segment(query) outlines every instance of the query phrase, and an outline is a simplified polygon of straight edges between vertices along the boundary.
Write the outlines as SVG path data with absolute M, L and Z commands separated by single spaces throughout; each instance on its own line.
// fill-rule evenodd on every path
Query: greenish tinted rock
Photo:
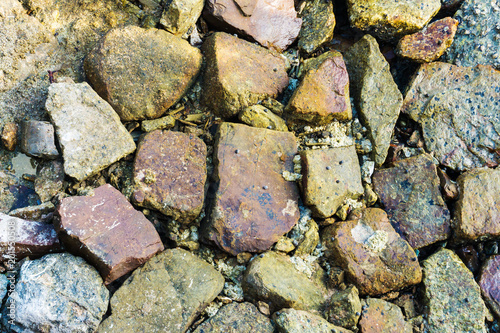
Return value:
M 307 53 L 312 53 L 325 43 L 331 40 L 333 36 L 335 24 L 336 23 L 333 11 L 333 1 L 315 0 L 306 2 L 301 14 L 302 22 L 302 26 L 299 35 L 298 45 L 300 50 Z
M 315 249 L 319 242 L 319 230 L 318 226 L 314 220 L 310 219 L 307 223 L 308 230 L 304 234 L 304 238 L 302 242 L 298 245 L 296 250 L 294 254 L 296 256 L 305 256 L 311 254 Z
M 281 131 L 288 131 L 285 121 L 265 107 L 261 105 L 253 105 L 242 110 L 239 114 L 239 119 L 246 124 L 253 127 L 257 127 L 271 129 Z
M 283 236 L 279 238 L 274 247 L 274 250 L 277 251 L 281 252 L 288 253 L 294 250 L 295 248 L 292 239 L 289 238 L 285 236 Z
M 262 101 L 261 105 L 267 108 L 277 115 L 281 117 L 283 113 L 284 109 L 285 106 L 283 104 L 276 100 L 272 98 L 268 97 Z
M 369 298 L 362 302 L 363 304 L 363 309 L 361 318 L 359 322 L 360 331 L 363 333 L 378 333 L 382 332 L 387 333 L 412 333 L 412 328 L 410 324 L 405 321 L 403 314 L 400 308 L 396 305 L 381 299 Z
M 336 293 L 331 297 L 327 310 L 327 315 L 328 321 L 336 325 L 355 330 L 361 313 L 361 305 L 358 290 L 355 286 L 351 286 L 344 290 Z
M 164 117 L 152 120 L 145 120 L 141 122 L 141 130 L 145 132 L 150 132 L 159 129 L 169 129 L 175 126 L 175 118 L 172 118 L 174 117 L 168 115 Z
M 274 313 L 272 317 L 277 327 L 277 333 L 350 333 L 351 331 L 334 325 L 330 323 L 323 318 L 303 310 L 298 310 L 291 308 L 283 309 Z
M 171 0 L 167 1 L 161 18 L 160 23 L 166 30 L 173 34 L 181 36 L 187 32 L 196 22 L 201 14 L 203 8 L 204 2 L 203 0 Z

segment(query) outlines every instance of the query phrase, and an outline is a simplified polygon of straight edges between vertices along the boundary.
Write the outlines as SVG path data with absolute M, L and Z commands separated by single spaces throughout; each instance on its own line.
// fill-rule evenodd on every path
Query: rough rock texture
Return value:
M 159 129 L 169 129 L 175 126 L 175 121 L 177 120 L 173 117 L 169 115 L 166 116 L 161 118 L 159 118 L 152 120 L 145 120 L 141 122 L 141 130 L 145 132 L 150 132 Z
M 333 10 L 333 1 L 313 0 L 306 3 L 301 13 L 301 17 L 303 21 L 299 36 L 298 46 L 301 51 L 308 53 L 312 53 L 325 43 L 330 41 L 333 37 L 335 24 L 336 22 Z
M 436 62 L 428 64 L 423 64 L 412 79 L 407 90 L 402 110 L 421 125 L 426 147 L 433 152 L 441 164 L 460 171 L 485 166 L 493 167 L 500 163 L 500 155 L 495 152 L 500 146 L 500 102 L 500 72 L 487 66 L 469 67 L 459 67 L 445 63 Z
M 361 174 L 357 155 L 354 146 L 348 146 L 328 149 L 308 150 L 301 151 L 302 176 L 302 188 L 304 203 L 310 207 L 315 215 L 324 218 L 334 215 L 338 208 L 343 204 L 345 199 L 355 199 L 362 195 L 364 191 L 361 181 Z
M 274 333 L 274 328 L 269 318 L 259 312 L 256 306 L 251 303 L 246 302 L 240 303 L 234 302 L 232 303 L 221 307 L 215 316 L 208 319 L 195 329 L 193 333 L 215 333 L 222 332 L 235 333 L 239 332 L 270 333 Z
M 2 317 L 4 326 L 14 332 L 72 332 L 79 333 L 94 332 L 97 328 L 108 307 L 109 293 L 103 284 L 98 272 L 81 258 L 66 253 L 47 255 L 38 260 L 26 261 L 22 265 L 16 285 L 16 292 L 12 294 L 6 302 L 15 301 L 16 312 L 13 326 L 8 324 L 7 308 L 5 308 Z
M 334 325 L 330 323 L 323 318 L 303 310 L 298 310 L 291 308 L 287 308 L 274 313 L 272 317 L 277 327 L 277 333 L 350 333 L 351 331 Z
M 21 122 L 20 145 L 20 150 L 28 156 L 37 157 L 47 159 L 54 159 L 58 157 L 59 153 L 55 145 L 55 141 L 54 128 L 50 122 L 30 120 Z
M 415 253 L 408 243 L 401 238 L 394 230 L 389 221 L 385 212 L 377 208 L 368 208 L 352 211 L 348 221 L 338 222 L 324 229 L 322 236 L 322 244 L 326 248 L 325 255 L 331 258 L 341 267 L 345 270 L 348 277 L 356 286 L 362 295 L 375 295 L 382 294 L 421 282 L 422 273 Z
M 202 12 L 204 4 L 204 0 L 173 0 L 166 3 L 162 16 L 159 23 L 170 33 L 181 36 L 189 31 L 190 28 L 195 24 Z
M 270 48 L 275 48 L 282 51 L 288 47 L 296 38 L 301 28 L 302 20 L 298 18 L 295 9 L 293 0 L 257 0 L 253 1 L 245 0 L 208 0 L 205 7 L 204 18 L 215 25 L 223 29 L 248 36 L 264 46 Z
M 169 249 L 151 259 L 142 267 L 136 270 L 115 293 L 111 299 L 111 316 L 104 320 L 97 331 L 101 333 L 122 332 L 149 332 L 153 333 L 166 332 L 185 332 L 199 314 L 219 293 L 222 289 L 224 284 L 224 277 L 210 265 L 189 252 L 181 249 Z
M 481 241 L 489 239 L 494 239 L 500 237 L 500 170 L 496 170 L 485 168 L 480 168 L 462 174 L 457 180 L 460 190 L 455 212 L 454 237 L 460 241 Z
M 285 62 L 281 56 L 254 44 L 222 32 L 216 32 L 205 40 L 202 48 L 205 56 L 207 65 L 204 76 L 202 102 L 210 108 L 215 114 L 225 118 L 229 118 L 237 114 L 246 107 L 256 104 L 268 97 L 276 98 L 278 94 L 287 87 L 289 81 L 285 66 Z
M 14 151 L 16 147 L 17 143 L 18 127 L 16 123 L 12 122 L 6 124 L 5 125 L 2 130 L 1 136 L 1 140 L 4 148 L 9 151 Z
M 261 105 L 254 105 L 244 109 L 240 112 L 238 116 L 241 121 L 250 126 L 271 129 L 281 131 L 289 131 L 285 121 L 265 107 Z
M 194 135 L 171 131 L 162 131 L 158 130 L 146 134 L 139 144 L 134 164 L 134 190 L 133 199 L 139 206 L 151 208 L 158 210 L 164 214 L 172 217 L 180 222 L 188 223 L 195 219 L 201 212 L 204 200 L 204 190 L 207 173 L 206 168 L 206 159 L 207 151 L 205 143 Z
M 19 180 L 14 174 L 0 170 L 0 213 L 7 213 L 12 210 L 18 200 L 17 200 L 15 192 L 16 187 L 19 187 Z
M 90 262 L 100 271 L 106 285 L 141 265 L 158 252 L 163 250 L 163 245 L 153 225 L 144 216 L 141 212 L 136 211 L 124 196 L 117 190 L 110 185 L 106 184 L 94 190 L 94 195 L 86 197 L 70 197 L 62 199 L 57 210 L 58 217 L 56 227 L 60 237 L 67 249 L 86 258 Z
M 448 48 L 452 44 L 457 28 L 459 22 L 453 18 L 447 17 L 430 24 L 421 31 L 417 32 L 417 33 L 405 36 L 399 41 L 396 51 L 398 55 L 419 62 L 431 62 L 440 58 Z
M 481 296 L 480 288 L 476 283 L 472 274 L 460 260 L 457 255 L 450 250 L 443 248 L 431 256 L 423 262 L 424 272 L 423 284 L 424 286 L 424 300 L 426 319 L 425 330 L 430 333 L 447 332 L 478 332 L 485 333 L 486 329 L 485 324 L 486 308 Z
M 377 41 L 371 35 L 366 35 L 350 48 L 344 55 L 356 105 L 357 105 L 363 123 L 367 128 L 373 147 L 373 157 L 378 167 L 382 165 L 386 159 L 393 130 L 399 114 L 402 103 L 402 96 L 391 74 L 389 65 L 380 51 Z
M 381 299 L 369 298 L 365 302 L 367 307 L 362 311 L 362 315 L 359 322 L 360 332 L 363 333 L 378 333 L 382 332 L 387 333 L 412 333 L 413 331 L 411 325 L 405 321 L 402 311 L 398 306 Z
M 400 1 L 388 0 L 348 0 L 348 12 L 351 25 L 362 30 L 373 33 L 378 37 L 385 40 L 393 40 L 398 39 L 404 35 L 413 33 L 423 28 L 439 10 L 441 6 L 440 0 L 404 0 Z
M 327 315 L 328 321 L 336 325 L 354 330 L 356 329 L 360 314 L 362 309 L 358 289 L 354 286 L 350 286 L 344 290 L 336 293 L 331 297 L 326 313 Z
M 484 299 L 489 306 L 497 316 L 500 316 L 500 255 L 494 255 L 489 258 L 484 264 L 481 270 L 479 281 L 478 283 L 481 289 L 482 294 Z
M 35 187 L 35 191 L 39 197 L 42 203 L 50 201 L 57 193 L 63 192 L 64 188 L 64 179 L 65 175 L 62 161 L 48 161 L 44 163 L 41 163 L 37 169 L 36 177 L 34 183 Z
M 46 107 L 50 117 L 55 127 L 57 136 L 62 149 L 64 161 L 64 170 L 66 174 L 80 181 L 96 173 L 134 151 L 136 146 L 131 136 L 121 123 L 119 117 L 111 107 L 97 95 L 87 83 L 55 83 L 50 86 Z
M 417 156 L 397 161 L 392 167 L 385 169 L 379 169 L 375 171 L 372 178 L 375 191 L 384 207 L 394 228 L 414 248 L 420 248 L 448 238 L 450 234 L 450 213 L 441 195 L 439 186 L 440 182 L 433 159 L 429 154 L 422 154 Z
M 163 30 L 151 29 L 144 29 L 137 27 L 130 26 L 114 29 L 107 33 L 87 56 L 84 64 L 86 76 L 98 94 L 104 99 L 108 101 L 123 121 L 158 118 L 181 98 L 194 81 L 201 67 L 202 57 L 200 51 L 192 46 L 186 41 Z
M 206 230 L 207 236 L 225 251 L 235 255 L 241 252 L 257 252 L 266 250 L 295 225 L 299 218 L 298 201 L 299 197 L 296 183 L 286 181 L 282 175 L 283 171 L 293 172 L 293 158 L 297 151 L 296 139 L 292 133 L 249 127 L 245 125 L 228 123 L 222 123 L 219 128 L 214 159 L 215 165 L 214 176 L 218 186 L 211 217 Z
M 0 302 L 3 302 L 3 299 L 6 295 L 8 290 L 9 282 L 6 275 L 2 274 L 0 274 Z M 1 319 L 1 315 L 0 317 Z
M 12 210 L 8 215 L 26 220 L 33 221 L 48 223 L 52 223 L 53 215 L 55 208 L 54 204 L 49 201 L 39 205 L 33 206 L 29 206 Z

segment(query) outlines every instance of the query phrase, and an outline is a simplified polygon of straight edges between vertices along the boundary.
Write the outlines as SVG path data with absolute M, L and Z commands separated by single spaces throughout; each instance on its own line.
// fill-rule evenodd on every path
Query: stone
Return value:
M 245 108 L 240 112 L 238 116 L 239 120 L 248 125 L 253 127 L 264 128 L 281 131 L 289 131 L 285 121 L 265 107 L 259 104 L 251 106 Z
M 398 306 L 381 299 L 369 298 L 366 301 L 366 308 L 362 311 L 362 315 L 359 322 L 360 332 L 363 333 L 377 333 L 381 332 L 388 333 L 412 333 L 413 331 L 412 326 L 405 321 L 402 311 Z
M 187 33 L 193 27 L 200 16 L 204 5 L 204 0 L 174 0 L 166 3 L 159 23 L 169 32 L 175 35 L 181 36 Z
M 51 200 L 59 193 L 64 192 L 64 180 L 65 176 L 63 164 L 61 161 L 46 161 L 48 162 L 41 163 L 37 169 L 36 177 L 34 183 L 35 191 L 39 197 L 42 203 L 47 202 Z
M 20 150 L 27 155 L 33 157 L 37 157 L 45 159 L 54 159 L 58 157 L 59 153 L 55 145 L 55 141 L 54 128 L 50 122 L 30 120 L 21 122 L 20 146 Z
M 464 244 L 455 249 L 455 252 L 460 258 L 466 266 L 471 272 L 475 273 L 479 270 L 480 266 L 479 255 L 474 246 L 475 245 L 468 245 Z
M 440 180 L 440 185 L 443 196 L 446 200 L 455 200 L 458 198 L 459 192 L 458 187 L 455 181 L 454 181 L 449 177 L 445 171 L 440 168 L 437 168 L 437 173 Z
M 206 4 L 203 16 L 207 21 L 222 29 L 247 36 L 256 41 L 263 46 L 269 48 L 274 48 L 280 51 L 285 50 L 297 37 L 301 29 L 302 19 L 298 18 L 295 9 L 293 0 L 259 0 L 255 1 L 243 0 L 208 0 Z
M 500 279 L 500 255 L 495 255 L 488 258 L 482 267 L 478 283 L 480 287 L 483 298 L 485 301 L 496 315 L 496 316 L 500 316 L 500 287 L 499 283 Z
M 164 249 L 162 242 L 152 223 L 140 212 L 135 210 L 125 197 L 117 190 L 107 183 L 95 189 L 92 196 L 70 197 L 62 199 L 56 211 L 57 217 L 55 226 L 61 240 L 64 244 L 66 249 L 85 258 L 97 268 L 104 280 L 104 284 L 108 284 L 143 264 L 150 258 Z
M 317 224 L 314 220 L 310 219 L 307 223 L 307 231 L 303 235 L 303 239 L 297 247 L 294 253 L 294 256 L 301 257 L 307 257 L 308 255 L 312 255 L 313 251 L 315 250 L 319 243 L 320 238 L 319 233 L 319 228 Z
M 141 130 L 145 132 L 151 132 L 155 130 L 165 130 L 170 129 L 175 126 L 175 121 L 177 120 L 173 117 L 169 115 L 167 115 L 167 116 L 156 119 L 150 120 L 145 120 L 141 122 Z
M 487 332 L 485 323 L 485 319 L 487 311 L 486 307 L 481 297 L 481 291 L 472 274 L 459 259 L 457 255 L 448 249 L 442 248 L 423 261 L 423 268 L 424 276 L 423 280 L 424 294 L 424 312 L 426 319 L 425 328 L 426 332 L 432 333 L 443 332 Z
M 8 321 L 12 319 L 7 314 L 8 310 L 6 306 L 2 315 L 3 325 L 10 332 L 95 332 L 108 307 L 109 292 L 103 284 L 98 272 L 81 258 L 73 256 L 67 253 L 49 254 L 37 260 L 27 260 L 22 264 L 15 288 L 16 292 L 12 293 L 6 301 L 15 304 L 15 314 L 12 326 Z
M 413 248 L 418 249 L 448 238 L 451 234 L 450 223 L 450 213 L 441 195 L 439 186 L 440 182 L 432 156 L 424 154 L 397 161 L 389 168 L 376 170 L 372 177 L 374 189 L 384 206 L 392 225 L 398 232 Z
M 19 179 L 13 174 L 9 172 L 0 170 L 0 213 L 7 213 L 12 210 L 12 208 L 16 205 L 17 199 L 15 192 L 16 188 L 20 186 L 19 183 Z
M 302 52 L 311 53 L 317 50 L 319 47 L 328 42 L 333 38 L 334 30 L 336 22 L 333 10 L 333 2 L 320 0 L 313 0 L 315 1 L 306 2 L 301 13 L 302 25 L 298 39 L 298 47 Z
M 269 318 L 259 312 L 256 306 L 251 303 L 246 302 L 240 303 L 234 302 L 220 308 L 216 315 L 210 318 L 197 327 L 193 333 L 207 333 L 230 332 L 244 332 L 267 333 L 274 333 L 274 328 Z
M 487 66 L 467 67 L 459 67 L 454 65 L 438 62 L 421 65 L 409 84 L 403 105 L 402 110 L 421 125 L 426 148 L 433 153 L 441 164 L 457 171 L 463 171 L 484 166 L 492 167 L 498 165 L 500 161 L 500 155 L 496 153 L 500 146 L 499 126 L 500 116 L 500 72 Z
M 364 191 L 361 181 L 361 174 L 358 159 L 354 146 L 348 146 L 328 149 L 308 150 L 300 151 L 302 170 L 302 188 L 304 203 L 312 209 L 314 215 L 322 218 L 326 218 L 335 214 L 339 207 L 343 205 L 345 199 L 356 199 L 362 195 Z
M 394 127 L 398 118 L 402 102 L 402 96 L 391 74 L 389 65 L 380 51 L 377 41 L 371 35 L 366 35 L 346 51 L 344 55 L 351 82 L 355 104 L 360 113 L 363 124 L 368 130 L 368 134 L 373 146 L 373 159 L 378 167 L 382 165 L 386 159 Z
M 333 259 L 338 266 L 345 270 L 348 280 L 357 287 L 361 295 L 378 295 L 416 284 L 421 281 L 422 273 L 415 253 L 408 243 L 399 236 L 391 225 L 385 212 L 378 208 L 355 209 L 349 216 L 349 220 L 344 222 L 340 221 L 324 229 L 322 235 L 322 242 L 327 257 Z
M 280 117 L 283 115 L 284 110 L 285 106 L 280 102 L 273 98 L 268 97 L 263 100 L 262 101 L 261 105 L 267 108 Z
M 8 288 L 10 283 L 5 274 L 0 274 L 0 301 L 3 305 L 3 300 L 4 298 L 7 294 Z M 1 315 L 0 317 L 1 319 Z
M 107 167 L 135 150 L 135 144 L 130 134 L 121 123 L 119 118 L 111 106 L 98 96 L 86 82 L 77 84 L 67 83 L 53 83 L 50 87 L 46 105 L 47 111 L 55 128 L 64 159 L 64 172 L 78 181 L 83 180 Z
M 5 124 L 2 131 L 1 138 L 2 143 L 4 148 L 9 151 L 14 151 L 16 147 L 17 143 L 17 141 L 18 127 L 16 123 L 12 122 Z
M 134 163 L 134 189 L 133 200 L 140 206 L 154 209 L 183 223 L 190 223 L 199 215 L 203 207 L 204 199 L 205 182 L 207 176 L 206 165 L 207 149 L 205 143 L 194 135 L 171 131 L 164 131 L 156 130 L 145 135 L 139 144 Z
M 223 123 L 219 127 L 214 158 L 214 179 L 218 185 L 211 217 L 204 227 L 206 237 L 217 244 L 223 250 L 234 255 L 243 252 L 258 252 L 267 250 L 283 235 L 289 231 L 297 223 L 300 214 L 298 205 L 299 195 L 296 183 L 286 181 L 282 175 L 284 171 L 293 172 L 293 158 L 297 152 L 297 144 L 295 136 L 291 133 L 250 127 L 241 124 Z
M 168 249 L 151 259 L 143 266 L 135 270 L 132 274 L 116 292 L 111 299 L 111 315 L 101 323 L 98 332 L 103 333 L 126 332 L 149 332 L 153 333 L 166 332 L 185 332 L 200 313 L 223 289 L 224 281 L 223 276 L 207 263 L 189 252 L 181 249 Z
M 352 119 L 352 113 L 349 95 L 349 78 L 341 53 L 334 53 L 315 68 L 311 68 L 304 76 L 302 80 L 290 99 L 285 111 L 289 119 L 300 122 L 305 122 L 317 125 L 329 123 L 335 120 L 345 121 Z
M 163 30 L 153 29 L 145 29 L 133 26 L 127 26 L 109 31 L 85 58 L 84 67 L 88 80 L 99 95 L 109 103 L 119 115 L 122 121 L 153 119 L 162 116 L 166 110 L 179 101 L 193 83 L 198 74 L 201 67 L 202 57 L 200 51 L 181 38 L 173 35 Z
M 30 206 L 16 209 L 11 211 L 8 215 L 11 216 L 26 220 L 47 223 L 51 223 L 52 221 L 53 214 L 55 207 L 52 202 L 49 201 L 36 206 Z
M 453 41 L 457 28 L 459 22 L 451 17 L 446 17 L 430 24 L 422 30 L 413 34 L 404 36 L 398 43 L 396 50 L 396 52 L 399 56 L 413 60 L 422 63 L 427 63 L 436 60 L 443 55 L 445 51 L 449 48 Z
M 274 250 L 280 252 L 288 253 L 294 250 L 295 250 L 295 246 L 293 243 L 292 239 L 289 238 L 285 236 L 281 236 L 283 237 L 280 237 L 274 246 Z
M 277 332 L 280 333 L 351 333 L 352 331 L 333 325 L 320 316 L 302 310 L 298 310 L 291 308 L 286 308 L 274 313 L 272 317 L 277 327 Z
M 329 322 L 338 326 L 354 330 L 357 328 L 357 325 L 360 315 L 362 309 L 358 290 L 355 286 L 351 286 L 343 290 L 333 294 L 329 302 L 326 313 Z
M 367 32 L 371 33 L 380 38 L 387 41 L 393 41 L 398 39 L 405 35 L 419 31 L 437 14 L 441 6 L 440 0 L 406 0 L 402 1 L 386 0 L 347 0 L 349 20 L 352 26 Z

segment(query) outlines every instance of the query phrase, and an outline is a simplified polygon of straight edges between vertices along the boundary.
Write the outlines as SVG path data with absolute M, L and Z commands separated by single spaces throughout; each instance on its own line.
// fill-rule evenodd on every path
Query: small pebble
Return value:
M 235 154 L 239 154 L 239 149 L 236 149 L 235 152 Z
M 343 161 L 339 161 L 339 165 L 342 165 L 343 163 Z
M 356 316 L 360 316 L 362 314 L 360 312 L 356 312 L 355 314 Z
M 330 170 L 331 168 L 332 167 L 328 166 L 327 165 L 326 170 Z
M 264 191 L 265 190 L 269 189 L 268 188 L 267 184 L 266 186 L 263 186 Z
M 340 180 L 336 180 L 336 183 L 340 183 Z
M 272 126 L 270 125 L 266 127 L 268 128 L 266 129 L 272 129 Z

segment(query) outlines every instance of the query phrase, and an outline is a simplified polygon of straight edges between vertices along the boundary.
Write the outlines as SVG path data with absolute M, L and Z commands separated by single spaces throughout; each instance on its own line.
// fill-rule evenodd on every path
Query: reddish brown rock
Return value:
M 387 333 L 410 333 L 413 331 L 411 325 L 405 321 L 402 311 L 398 306 L 384 300 L 372 298 L 368 298 L 359 322 L 360 332 L 365 333 L 378 333 L 382 332 Z
M 377 208 L 357 209 L 349 216 L 349 220 L 344 222 L 340 221 L 324 229 L 322 236 L 322 244 L 326 249 L 325 254 L 334 260 L 336 264 L 344 269 L 350 281 L 354 283 L 362 295 L 378 295 L 419 283 L 422 277 L 422 273 L 415 253 L 408 243 L 399 236 L 391 225 L 384 211 Z
M 299 197 L 296 183 L 286 181 L 282 176 L 283 171 L 293 172 L 293 158 L 297 151 L 297 145 L 295 137 L 292 133 L 275 131 L 258 128 L 254 128 L 238 124 L 224 123 L 220 125 L 214 158 L 215 168 L 214 172 L 218 187 L 211 218 L 206 231 L 208 238 L 215 242 L 222 249 L 234 255 L 243 252 L 257 252 L 266 250 L 295 225 L 299 217 L 298 201 Z
M 393 226 L 404 239 L 408 241 L 413 248 L 417 249 L 448 238 L 450 234 L 450 213 L 441 195 L 439 186 L 440 182 L 436 171 L 436 167 L 431 156 L 427 154 L 424 154 L 401 160 L 395 163 L 393 167 L 374 171 L 373 180 L 374 189 L 383 204 Z
M 451 17 L 447 17 L 430 24 L 425 28 L 423 30 L 413 34 L 404 36 L 399 42 L 396 49 L 397 54 L 403 57 L 422 63 L 427 62 L 431 62 L 438 59 L 448 48 L 452 44 L 457 28 L 459 22 Z
M 30 120 L 21 122 L 20 148 L 22 152 L 29 156 L 47 159 L 54 159 L 58 157 L 59 153 L 55 145 L 55 137 L 53 125 L 49 122 L 43 121 Z
M 207 151 L 205 143 L 194 135 L 171 131 L 164 131 L 156 130 L 145 135 L 138 147 L 134 165 L 134 177 L 135 191 L 133 197 L 134 201 L 140 206 L 155 209 L 181 222 L 188 223 L 195 219 L 200 214 L 204 200 L 204 190 L 206 178 L 206 159 Z
M 482 295 L 486 302 L 494 312 L 498 316 L 500 317 L 500 255 L 496 255 L 489 258 L 485 263 L 482 268 L 479 280 L 479 286 L 480 286 Z
M 94 195 L 86 197 L 69 197 L 62 200 L 56 212 L 58 216 L 56 226 L 59 236 L 67 249 L 77 255 L 84 257 L 97 268 L 104 280 L 106 285 L 138 267 L 164 248 L 159 236 L 154 227 L 140 212 L 136 211 L 133 207 L 121 193 L 110 185 L 106 184 L 94 190 Z
M 14 151 L 17 143 L 17 135 L 18 127 L 16 123 L 8 123 L 3 127 L 1 138 L 4 148 L 10 151 Z
M 293 0 L 210 0 L 206 2 L 204 17 L 205 19 L 218 27 L 235 33 L 239 33 L 250 37 L 262 45 L 269 48 L 275 48 L 281 51 L 287 48 L 297 37 L 301 29 L 302 19 L 298 18 L 295 9 Z
M 289 80 L 286 70 L 284 59 L 279 55 L 259 46 L 225 33 L 217 32 L 207 38 L 203 46 L 204 53 L 207 65 L 204 77 L 202 102 L 210 108 L 216 114 L 222 117 L 229 118 L 236 115 L 243 109 L 269 97 L 276 98 L 279 93 L 287 87 Z

